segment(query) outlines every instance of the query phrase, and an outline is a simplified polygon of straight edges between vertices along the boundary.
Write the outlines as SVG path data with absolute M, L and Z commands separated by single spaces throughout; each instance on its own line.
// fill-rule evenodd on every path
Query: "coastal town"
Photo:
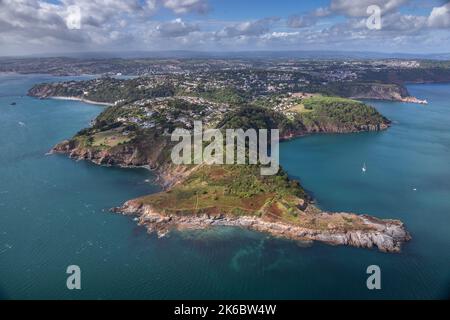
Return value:
M 10 72 L 29 73 L 36 72 L 75 76 L 94 79 L 81 87 L 76 80 L 67 82 L 60 87 L 61 95 L 81 99 L 87 102 L 100 101 L 106 104 L 117 104 L 149 98 L 148 91 L 166 90 L 163 95 L 167 96 L 202 97 L 207 99 L 213 96 L 216 102 L 238 104 L 260 100 L 263 104 L 274 99 L 284 99 L 305 93 L 361 99 L 377 99 L 398 101 L 410 103 L 427 104 L 426 100 L 419 97 L 411 97 L 404 83 L 446 81 L 450 80 L 450 66 L 445 62 L 436 61 L 391 59 L 383 60 L 322 60 L 274 59 L 270 60 L 244 59 L 178 59 L 166 60 L 150 59 L 130 60 L 120 59 L 84 60 L 64 58 L 53 58 L 19 61 L 3 58 L 0 62 L 0 72 Z M 289 109 L 285 100 L 274 107 L 278 109 Z M 107 93 L 107 88 L 114 84 L 118 89 Z

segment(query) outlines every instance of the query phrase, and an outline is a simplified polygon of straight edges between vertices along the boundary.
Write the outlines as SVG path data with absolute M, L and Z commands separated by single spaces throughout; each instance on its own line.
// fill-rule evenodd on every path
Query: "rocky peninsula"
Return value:
M 123 99 L 115 93 L 105 100 L 106 88 L 104 81 L 75 83 L 79 91 L 89 86 L 89 92 L 96 92 L 94 101 L 107 101 L 114 104 L 105 109 L 93 122 L 91 127 L 82 130 L 72 138 L 55 146 L 51 152 L 66 154 L 77 160 L 88 160 L 100 165 L 130 167 L 143 166 L 153 170 L 158 176 L 158 182 L 165 188 L 162 192 L 129 201 L 112 211 L 137 216 L 140 224 L 162 237 L 173 229 L 200 229 L 218 226 L 242 227 L 293 240 L 308 241 L 320 241 L 335 245 L 347 245 L 364 248 L 375 247 L 384 252 L 399 252 L 403 243 L 411 239 L 402 222 L 395 220 L 384 220 L 364 215 L 324 212 L 317 208 L 298 182 L 290 178 L 282 169 L 274 176 L 260 176 L 258 165 L 213 165 L 174 165 L 170 159 L 170 151 L 174 145 L 169 134 L 173 129 L 183 127 L 189 130 L 191 121 L 202 120 L 210 126 L 224 130 L 228 128 L 279 128 L 281 137 L 286 139 L 314 133 L 341 133 L 386 130 L 391 123 L 372 107 L 357 101 L 335 97 L 316 96 L 300 101 L 288 101 L 289 108 L 281 110 L 252 103 L 247 104 L 219 103 L 214 98 L 207 99 L 196 96 L 170 94 L 170 88 L 160 84 L 132 94 L 139 99 L 131 101 L 126 94 Z M 53 92 L 70 91 L 72 86 L 57 84 L 46 84 L 32 89 L 29 94 L 41 98 L 54 96 Z M 97 91 L 96 85 L 102 89 Z
M 377 248 L 383 252 L 401 252 L 401 244 L 412 239 L 400 220 L 383 220 L 364 215 L 356 217 L 355 214 L 318 212 L 315 213 L 316 219 L 321 219 L 325 221 L 330 221 L 338 216 L 348 220 L 360 219 L 361 226 L 357 229 L 349 230 L 342 229 L 330 222 L 325 229 L 321 230 L 296 225 L 291 222 L 281 221 L 279 219 L 263 218 L 255 216 L 242 216 L 236 217 L 220 214 L 215 215 L 207 214 L 190 215 L 186 216 L 174 214 L 164 215 L 150 205 L 144 204 L 138 200 L 127 201 L 122 207 L 112 209 L 116 212 L 138 217 L 139 225 L 146 227 L 149 232 L 156 232 L 159 237 L 163 237 L 173 229 L 181 230 L 192 229 L 203 229 L 218 226 L 240 227 L 260 232 L 264 232 L 276 237 L 302 241 L 319 241 L 334 245 L 347 245 L 360 248 Z

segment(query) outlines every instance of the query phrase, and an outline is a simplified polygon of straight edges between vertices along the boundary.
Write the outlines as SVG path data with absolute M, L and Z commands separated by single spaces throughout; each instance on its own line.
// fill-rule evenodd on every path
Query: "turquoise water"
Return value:
M 448 298 L 450 293 L 450 234 L 448 230 L 450 219 L 450 85 L 410 85 L 412 93 L 431 102 L 429 106 L 383 102 L 370 102 L 396 123 L 386 132 L 349 135 L 326 135 L 306 137 L 282 144 L 281 151 L 282 163 L 292 176 L 299 179 L 315 198 L 320 208 L 336 211 L 352 211 L 402 219 L 412 234 L 413 240 L 405 246 L 401 254 L 385 254 L 372 250 L 330 246 L 318 243 L 308 247 L 294 242 L 270 238 L 263 234 L 236 229 L 224 228 L 203 232 L 175 233 L 164 239 L 149 235 L 130 218 L 109 213 L 108 209 L 131 198 L 157 191 L 152 174 L 144 169 L 123 169 L 99 167 L 86 162 L 75 162 L 63 156 L 45 156 L 46 152 L 55 144 L 86 126 L 103 108 L 77 102 L 40 100 L 23 96 L 33 83 L 60 79 L 46 76 L 1 75 L 0 80 L 0 298 L 127 299 L 194 299 L 271 298 L 276 299 L 319 298 Z M 365 269 L 372 264 L 380 265 L 382 272 L 382 291 L 367 291 Z M 66 267 L 75 264 L 82 269 L 82 291 L 66 290 Z M 365 175 L 360 170 L 365 161 L 368 170 Z

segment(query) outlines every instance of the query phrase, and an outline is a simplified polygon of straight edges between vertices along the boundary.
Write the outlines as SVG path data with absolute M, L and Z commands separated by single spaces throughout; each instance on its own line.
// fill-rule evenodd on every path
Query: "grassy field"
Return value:
M 298 104 L 293 107 L 287 110 L 289 112 L 294 112 L 302 114 L 303 113 L 308 113 L 313 111 L 314 110 L 305 108 L 304 104 Z
M 306 109 L 311 110 L 318 106 L 325 105 L 335 105 L 333 106 L 346 105 L 357 106 L 362 104 L 362 103 L 356 100 L 345 98 L 330 96 L 325 96 L 318 95 L 311 97 L 303 100 L 303 104 Z
M 263 177 L 259 175 L 257 166 L 242 165 L 224 166 L 201 166 L 180 185 L 167 192 L 142 198 L 145 203 L 151 204 L 166 212 L 215 213 L 260 215 L 262 210 L 267 204 L 281 196 L 300 194 L 302 190 L 294 188 L 297 184 L 281 176 L 275 177 Z
M 113 147 L 125 143 L 129 142 L 131 139 L 130 134 L 126 135 L 124 129 L 122 127 L 104 131 L 102 131 L 93 135 L 92 146 L 95 147 Z
M 348 230 L 365 228 L 358 216 L 348 214 L 334 215 L 325 214 L 305 201 L 305 194 L 297 182 L 289 180 L 283 173 L 272 177 L 262 177 L 256 172 L 258 166 L 235 166 L 201 166 L 182 184 L 176 186 L 170 190 L 156 194 L 143 197 L 137 200 L 147 205 L 151 205 L 154 209 L 163 214 L 190 215 L 207 214 L 211 215 L 246 216 L 255 216 L 260 217 L 267 221 L 279 221 L 317 230 L 334 229 Z

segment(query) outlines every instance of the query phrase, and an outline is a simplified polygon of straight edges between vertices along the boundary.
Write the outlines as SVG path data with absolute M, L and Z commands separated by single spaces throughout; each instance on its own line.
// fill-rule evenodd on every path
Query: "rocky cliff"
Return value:
M 409 92 L 403 85 L 393 84 L 385 84 L 371 83 L 369 84 L 356 84 L 349 86 L 347 96 L 351 98 L 358 99 L 374 99 L 387 100 L 400 101 L 404 98 L 410 96 Z
M 305 124 L 306 129 L 304 134 L 323 133 L 346 133 L 369 132 L 373 132 L 385 130 L 389 128 L 390 124 L 389 122 L 385 123 L 374 124 L 354 125 L 342 125 L 340 126 L 332 123 L 322 122 L 314 122 L 312 123 Z M 295 135 L 292 136 L 295 137 Z
M 126 203 L 121 207 L 113 210 L 128 215 L 134 215 L 138 217 L 140 225 L 145 226 L 149 232 L 156 232 L 160 237 L 165 235 L 173 229 L 202 229 L 217 226 L 241 227 L 261 232 L 265 232 L 277 237 L 305 241 L 319 241 L 335 245 L 348 245 L 361 248 L 371 248 L 376 247 L 383 252 L 400 252 L 402 243 L 411 240 L 410 234 L 405 230 L 403 223 L 397 220 L 383 220 L 367 216 L 358 216 L 364 225 L 358 230 L 342 230 L 335 226 L 329 225 L 326 230 L 311 229 L 280 221 L 272 221 L 254 216 L 246 216 L 232 217 L 221 214 L 211 215 L 207 214 L 186 216 L 180 215 L 165 215 L 156 210 L 152 206 L 144 204 L 137 199 Z M 355 218 L 355 215 L 346 213 L 339 213 L 339 215 Z M 329 216 L 329 213 L 322 212 L 315 215 Z
M 72 139 L 63 141 L 52 148 L 51 153 L 67 154 L 71 158 L 77 160 L 87 160 L 99 165 L 125 167 L 144 167 L 150 169 L 157 175 L 157 179 L 160 185 L 164 188 L 168 188 L 182 181 L 186 177 L 189 172 L 190 168 L 183 166 L 177 166 L 168 162 L 164 152 L 168 147 L 168 141 L 164 139 L 156 139 L 142 143 L 134 143 L 119 145 L 112 148 L 97 148 L 85 146 L 78 139 Z

